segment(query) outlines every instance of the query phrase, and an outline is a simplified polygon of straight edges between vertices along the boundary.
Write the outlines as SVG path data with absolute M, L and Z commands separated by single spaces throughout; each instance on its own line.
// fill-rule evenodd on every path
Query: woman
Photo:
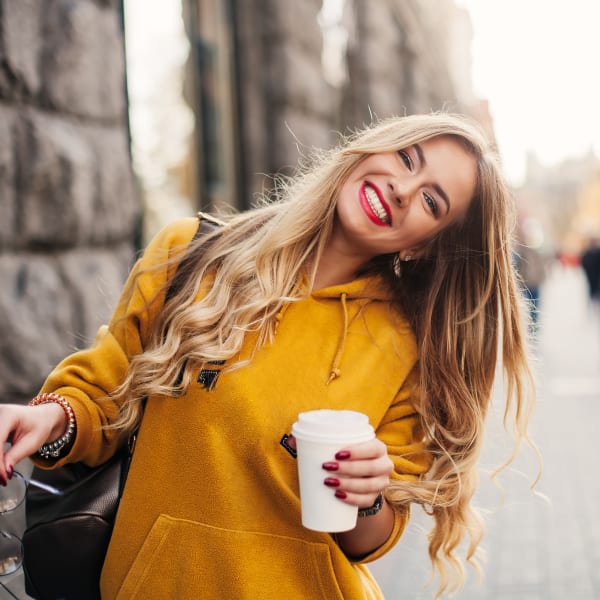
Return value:
M 123 437 L 143 418 L 133 461 L 102 576 L 102 597 L 253 598 L 381 598 L 381 593 L 364 564 L 381 556 L 400 539 L 412 501 L 422 505 L 434 516 L 429 555 L 440 576 L 440 593 L 460 585 L 463 575 L 454 551 L 465 536 L 471 538 L 467 558 L 471 560 L 482 530 L 470 503 L 476 484 L 476 466 L 500 347 L 518 441 L 525 437 L 531 402 L 517 288 L 511 266 L 511 203 L 495 159 L 478 128 L 459 116 L 434 114 L 384 120 L 316 159 L 314 165 L 280 188 L 278 201 L 228 219 L 225 225 L 190 243 L 199 224 L 193 218 L 176 222 L 158 234 L 132 272 L 110 325 L 100 331 L 93 347 L 69 357 L 51 373 L 33 407 L 3 406 L 0 413 L 0 435 L 13 441 L 0 466 L 0 477 L 7 478 L 18 460 L 33 453 L 37 463 L 52 466 L 75 460 L 97 465 L 110 457 Z M 362 508 L 355 530 L 333 535 L 305 530 L 301 524 L 293 438 L 288 435 L 299 412 L 317 408 L 345 408 L 365 412 L 376 430 L 376 440 L 344 449 L 323 464 L 323 482 L 339 500 Z M 57 459 L 45 445 L 59 438 Z

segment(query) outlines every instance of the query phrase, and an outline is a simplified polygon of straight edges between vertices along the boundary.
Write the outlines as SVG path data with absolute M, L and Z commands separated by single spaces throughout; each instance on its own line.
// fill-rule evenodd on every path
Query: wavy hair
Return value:
M 193 372 L 209 361 L 229 359 L 238 353 L 248 333 L 255 333 L 257 348 L 273 338 L 277 314 L 285 303 L 302 299 L 308 292 L 297 285 L 302 274 L 312 280 L 334 221 L 337 194 L 352 169 L 369 154 L 399 150 L 438 136 L 450 136 L 461 144 L 477 161 L 477 187 L 465 217 L 434 236 L 422 258 L 399 265 L 397 255 L 381 255 L 365 266 L 365 272 L 379 274 L 388 284 L 398 307 L 413 324 L 419 349 L 420 391 L 414 400 L 434 462 L 425 477 L 415 482 L 392 482 L 385 494 L 391 505 L 421 504 L 433 517 L 434 525 L 429 537 L 429 555 L 440 582 L 438 595 L 459 588 L 465 577 L 457 551 L 463 539 L 469 540 L 465 558 L 476 565 L 475 552 L 483 533 L 483 525 L 470 504 L 477 485 L 477 465 L 499 357 L 507 383 L 505 425 L 513 425 L 515 448 L 503 466 L 513 459 L 522 440 L 528 441 L 527 424 L 534 404 L 533 383 L 527 359 L 521 296 L 511 261 L 514 220 L 513 201 L 502 178 L 497 156 L 478 126 L 463 116 L 437 113 L 384 119 L 343 139 L 336 148 L 316 153 L 293 178 L 279 179 L 270 197 L 252 211 L 226 217 L 224 226 L 189 245 L 179 270 L 178 290 L 160 312 L 146 350 L 132 359 L 128 375 L 113 395 L 123 408 L 116 427 L 128 432 L 138 422 L 142 398 L 155 394 L 180 395 L 189 387 Z

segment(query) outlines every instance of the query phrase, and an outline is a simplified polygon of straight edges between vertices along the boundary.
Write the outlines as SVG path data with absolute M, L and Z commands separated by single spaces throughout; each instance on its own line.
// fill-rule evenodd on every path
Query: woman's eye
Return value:
M 411 159 L 407 152 L 403 150 L 401 150 L 397 152 L 400 156 L 402 160 L 408 169 L 412 171 L 413 164 Z
M 434 216 L 437 215 L 438 211 L 438 207 L 436 202 L 434 198 L 432 198 L 429 194 L 425 193 L 424 192 L 423 196 L 426 203 Z

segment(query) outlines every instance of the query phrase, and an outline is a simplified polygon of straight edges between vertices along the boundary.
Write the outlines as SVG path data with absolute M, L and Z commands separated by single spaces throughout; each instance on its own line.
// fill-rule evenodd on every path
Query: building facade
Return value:
M 186 22 L 192 49 L 188 99 L 198 115 L 193 162 L 198 162 L 196 196 L 199 207 L 209 208 L 222 204 L 232 204 L 241 210 L 251 206 L 256 195 L 269 186 L 273 174 L 292 172 L 300 156 L 314 147 L 328 147 L 336 143 L 339 132 L 345 133 L 384 116 L 446 110 L 473 114 L 492 133 L 488 108 L 473 96 L 470 71 L 472 30 L 468 14 L 451 0 L 421 2 L 414 0 L 201 0 L 184 0 Z

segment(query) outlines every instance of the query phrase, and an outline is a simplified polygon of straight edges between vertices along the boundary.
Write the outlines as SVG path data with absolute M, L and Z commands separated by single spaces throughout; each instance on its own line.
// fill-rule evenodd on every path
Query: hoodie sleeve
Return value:
M 427 472 L 431 465 L 432 461 L 430 453 L 425 449 L 425 437 L 420 418 L 414 407 L 412 400 L 416 395 L 418 388 L 418 370 L 416 365 L 408 375 L 394 402 L 390 407 L 379 425 L 376 436 L 387 445 L 389 455 L 394 464 L 394 470 L 391 475 L 392 481 L 414 481 Z
M 44 461 L 34 456 L 33 461 L 40 467 L 58 466 L 67 462 L 82 461 L 90 465 L 100 464 L 108 459 L 113 453 L 118 440 L 118 432 L 102 428 L 116 419 L 119 413 L 119 408 L 109 395 L 123 380 L 128 370 L 131 358 L 142 352 L 150 336 L 153 322 L 163 305 L 168 282 L 177 266 L 168 260 L 184 251 L 198 228 L 198 218 L 187 218 L 173 222 L 156 235 L 131 271 L 109 325 L 101 327 L 92 346 L 67 357 L 50 373 L 40 392 L 55 392 L 68 400 L 74 410 L 77 426 L 77 432 L 73 446 L 68 455 L 57 461 Z
M 390 407 L 379 425 L 376 433 L 377 437 L 387 445 L 388 453 L 394 464 L 394 470 L 390 477 L 391 481 L 414 481 L 427 472 L 433 462 L 430 453 L 425 449 L 424 434 L 419 417 L 411 401 L 415 394 L 418 387 L 418 371 L 415 366 L 407 377 L 394 402 Z M 395 510 L 395 521 L 393 530 L 387 541 L 381 546 L 368 555 L 361 557 L 359 562 L 363 563 L 370 562 L 382 557 L 398 542 L 408 521 L 411 509 L 407 506 Z

